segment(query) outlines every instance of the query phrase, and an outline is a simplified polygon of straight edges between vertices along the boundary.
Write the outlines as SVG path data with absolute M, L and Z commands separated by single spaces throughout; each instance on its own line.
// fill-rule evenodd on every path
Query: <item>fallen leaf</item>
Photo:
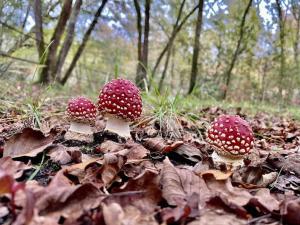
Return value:
M 246 211 L 242 208 L 248 204 L 252 204 L 259 208 L 263 211 L 271 212 L 279 209 L 279 203 L 270 193 L 269 189 L 263 188 L 259 189 L 254 195 L 250 194 L 246 189 L 235 187 L 232 186 L 230 178 L 224 181 L 218 181 L 212 177 L 205 177 L 206 184 L 213 194 L 215 198 L 216 197 L 222 201 L 226 205 L 235 210 L 239 213 L 244 213 L 244 216 L 246 216 Z
M 9 174 L 4 170 L 0 167 L 0 195 L 2 194 L 11 193 L 12 185 L 13 187 L 14 180 L 10 174 Z
M 195 174 L 191 170 L 185 169 L 179 169 L 174 167 L 167 157 L 164 161 L 164 165 L 163 169 L 161 173 L 161 180 L 163 197 L 166 199 L 169 205 L 176 205 L 182 202 L 187 200 L 189 196 L 190 196 L 194 193 L 198 194 L 200 199 L 199 202 L 200 205 L 204 205 L 206 201 L 210 196 L 210 192 L 205 183 L 203 179 Z
M 158 173 L 156 173 L 150 170 L 145 170 L 144 172 L 126 182 L 123 186 L 119 188 L 115 188 L 112 190 L 112 194 L 131 192 L 134 193 L 140 193 L 136 196 L 134 201 L 130 202 L 130 204 L 136 207 L 141 211 L 149 213 L 154 212 L 156 205 L 161 201 L 162 197 L 162 193 L 159 187 L 159 177 Z M 126 199 L 126 195 L 121 199 L 120 197 L 117 201 L 115 198 L 111 199 L 107 199 L 106 201 L 110 201 L 117 202 L 123 206 L 127 205 L 129 203 L 125 199 Z
M 21 131 L 23 132 L 14 135 L 5 143 L 4 148 L 3 156 L 11 156 L 12 158 L 19 157 L 23 156 L 34 157 L 39 153 L 43 151 L 48 147 L 52 145 L 54 138 L 55 134 L 51 132 L 49 136 L 44 136 L 44 135 L 41 131 L 32 129 L 33 128 L 26 128 Z
M 7 157 L 0 158 L 0 167 L 5 170 L 5 171 L 16 179 L 20 178 L 23 174 L 24 171 L 30 169 L 31 167 L 22 162 L 18 161 L 14 161 L 10 156 L 5 156 Z
M 222 210 L 212 210 L 208 211 L 204 214 L 198 219 L 192 222 L 188 223 L 188 225 L 222 225 L 226 224 L 231 225 L 243 225 L 247 224 L 247 220 L 239 218 L 236 215 L 232 214 L 229 213 Z
M 124 144 L 122 144 L 109 140 L 108 140 L 104 142 L 98 147 L 97 146 L 96 152 L 98 153 L 102 153 L 106 154 L 105 153 L 115 152 L 125 149 Z
M 117 203 L 112 203 L 108 205 L 104 204 L 103 205 L 103 214 L 104 220 L 106 225 L 158 225 L 154 217 L 154 215 L 145 214 L 134 206 L 127 206 L 123 208 Z
M 297 176 L 300 176 L 300 153 L 294 153 L 290 154 L 289 152 L 285 151 L 281 151 L 269 155 L 269 156 L 266 161 L 279 170 L 281 170 L 287 172 L 291 172 L 291 171 L 297 174 Z
M 63 175 L 63 171 L 60 171 L 54 178 L 51 182 L 48 187 L 44 189 L 44 194 L 37 200 L 36 205 L 40 216 L 45 216 L 54 218 L 58 221 L 61 216 L 74 220 L 80 217 L 83 212 L 99 205 L 101 200 L 104 196 L 100 197 L 101 193 L 95 186 L 89 183 L 78 185 L 73 185 L 70 180 Z
M 173 154 L 177 154 L 181 157 L 194 163 L 196 163 L 202 160 L 208 156 L 207 151 L 206 154 L 204 154 L 197 148 L 194 145 L 190 144 L 182 144 L 178 146 L 177 146 L 175 150 L 171 153 Z
M 82 154 L 78 147 L 66 147 L 62 145 L 58 145 L 56 146 L 50 150 L 49 150 L 48 154 L 53 162 L 56 162 L 62 165 L 64 165 L 72 162 L 76 163 L 80 163 Z
M 146 157 L 150 152 L 142 145 L 134 142 L 132 141 L 128 141 L 125 146 L 126 146 L 127 149 L 129 149 L 129 154 L 128 152 L 127 159 L 129 160 L 142 159 Z
M 144 144 L 146 148 L 148 148 L 152 151 L 156 151 L 162 153 L 168 153 L 172 151 L 184 143 L 182 141 L 178 141 L 168 144 L 166 144 L 164 139 L 160 137 L 155 137 L 157 138 L 149 138 L 144 140 Z
M 243 167 L 239 169 L 234 171 L 232 178 L 232 182 L 239 184 L 246 188 L 266 187 L 272 183 L 276 180 L 278 174 L 276 172 L 272 172 L 264 174 L 265 172 L 261 166 L 246 166 L 248 167 Z
M 292 225 L 299 225 L 300 223 L 300 213 L 299 215 L 300 209 L 300 198 L 293 200 L 286 200 L 282 202 L 281 207 L 280 214 L 282 215 L 283 219 L 287 224 Z
M 200 173 L 200 174 L 202 177 L 208 175 L 212 175 L 217 180 L 226 180 L 232 175 L 232 171 L 223 172 L 219 170 L 210 169 L 210 170 L 205 171 Z

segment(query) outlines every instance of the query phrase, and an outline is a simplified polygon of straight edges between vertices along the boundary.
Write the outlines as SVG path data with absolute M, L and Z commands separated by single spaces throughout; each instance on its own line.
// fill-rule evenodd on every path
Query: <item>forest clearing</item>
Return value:
M 300 220 L 300 42 L 300 0 L 230 0 L 226 1 L 194 0 L 34 0 L 30 1 L 2 0 L 0 6 L 0 224 L 25 225 L 53 224 L 76 225 L 86 224 L 97 225 L 261 225 L 300 225 Z

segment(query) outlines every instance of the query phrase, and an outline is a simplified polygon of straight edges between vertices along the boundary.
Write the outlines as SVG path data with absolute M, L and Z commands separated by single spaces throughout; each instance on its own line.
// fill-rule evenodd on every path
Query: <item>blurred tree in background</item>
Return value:
M 59 85 L 86 85 L 92 90 L 98 90 L 99 86 L 107 80 L 117 76 L 124 76 L 135 81 L 139 87 L 145 90 L 170 91 L 176 94 L 193 94 L 203 98 L 208 97 L 238 101 L 247 101 L 276 103 L 281 102 L 300 104 L 300 61 L 299 56 L 300 46 L 300 0 L 141 0 L 98 0 L 2 0 L 0 4 L 0 80 L 20 81 L 30 83 L 35 82 L 44 84 L 55 83 Z

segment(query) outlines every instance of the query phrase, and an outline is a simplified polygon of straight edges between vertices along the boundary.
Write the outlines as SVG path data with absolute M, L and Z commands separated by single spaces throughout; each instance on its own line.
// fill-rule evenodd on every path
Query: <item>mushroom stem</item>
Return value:
M 130 131 L 129 122 L 126 121 L 122 119 L 120 119 L 111 115 L 107 115 L 108 120 L 107 121 L 105 130 L 107 130 L 114 133 L 118 134 L 118 135 L 126 138 L 130 138 L 131 136 Z
M 91 127 L 90 124 L 75 122 L 71 122 L 71 125 L 69 129 L 71 131 L 84 134 L 92 134 L 93 132 Z
M 230 165 L 234 168 L 239 167 L 237 166 L 242 166 L 244 165 L 243 158 L 232 158 L 220 155 L 215 151 L 214 151 L 211 156 L 214 162 L 219 163 L 225 163 L 226 165 Z

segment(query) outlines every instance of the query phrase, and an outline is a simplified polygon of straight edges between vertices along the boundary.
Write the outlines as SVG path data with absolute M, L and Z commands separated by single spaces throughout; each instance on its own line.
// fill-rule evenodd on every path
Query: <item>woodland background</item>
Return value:
M 199 98 L 254 103 L 264 102 L 273 104 L 282 103 L 296 105 L 300 104 L 300 70 L 299 66 L 300 36 L 300 0 L 229 0 L 225 1 L 191 0 L 126 0 L 122 1 L 114 0 L 97 1 L 93 0 L 33 0 L 29 1 L 15 0 L 2 0 L 0 6 L 0 78 L 3 83 L 9 83 L 7 87 L 2 86 L 2 92 L 17 81 L 22 85 L 22 89 L 29 84 L 36 83 L 59 86 L 65 84 L 68 93 L 75 88 L 96 93 L 107 80 L 120 76 L 133 80 L 144 90 L 184 95 L 192 93 Z

